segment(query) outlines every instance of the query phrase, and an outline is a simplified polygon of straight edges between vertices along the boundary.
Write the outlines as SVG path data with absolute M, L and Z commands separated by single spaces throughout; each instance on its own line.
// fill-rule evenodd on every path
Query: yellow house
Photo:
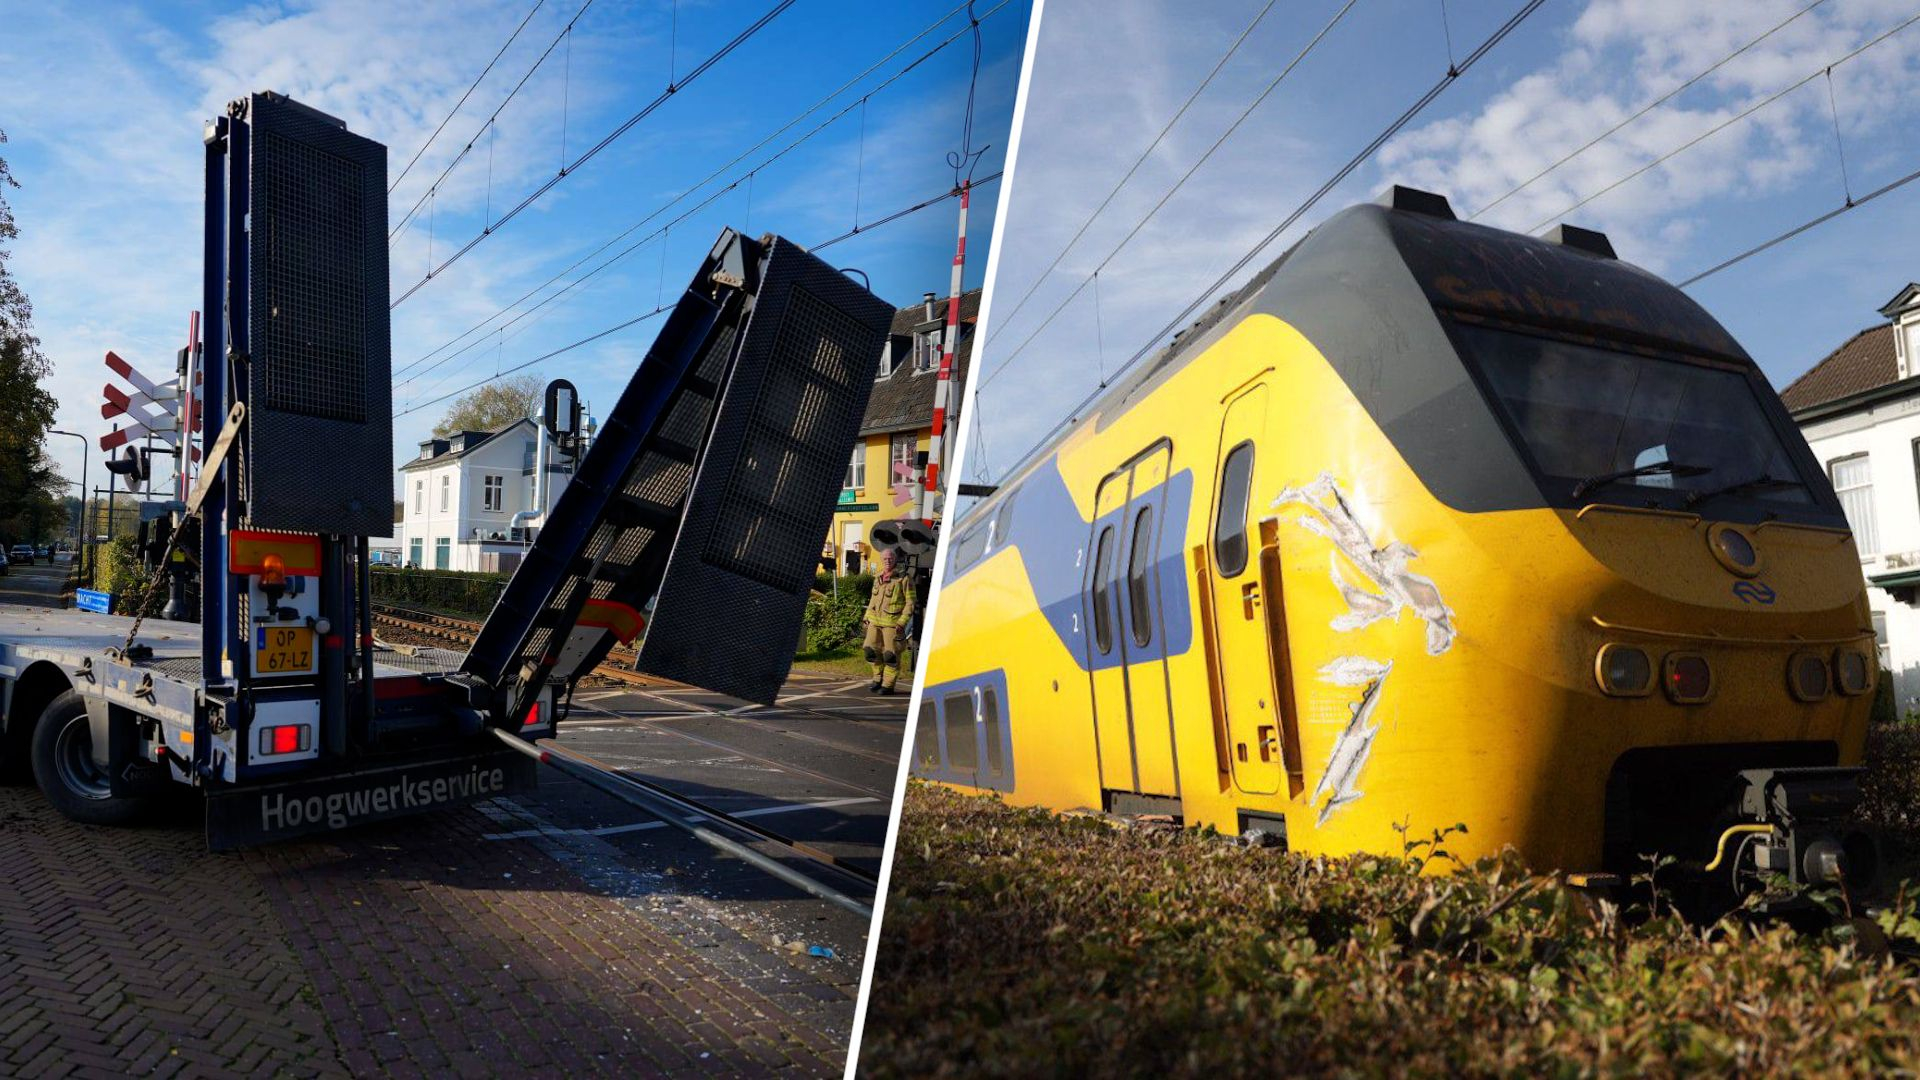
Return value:
M 930 439 L 935 390 L 947 312 L 947 301 L 929 292 L 922 304 L 897 311 L 888 342 L 879 360 L 876 381 L 847 469 L 832 526 L 823 546 L 822 560 L 844 574 L 871 570 L 874 554 L 868 538 L 874 523 L 911 515 L 914 484 L 922 477 Z M 947 459 L 958 427 L 961 392 L 968 369 L 982 290 L 962 293 L 959 328 L 946 413 Z

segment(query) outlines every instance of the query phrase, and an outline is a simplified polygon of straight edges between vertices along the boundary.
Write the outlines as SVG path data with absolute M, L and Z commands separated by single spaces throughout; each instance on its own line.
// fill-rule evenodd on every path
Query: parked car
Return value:
M 0 552 L 0 576 L 6 576 L 10 571 L 10 564 L 5 552 Z
M 11 561 L 31 566 L 35 561 L 35 550 L 31 545 L 23 544 L 15 544 L 7 554 Z
M 52 547 L 48 545 L 41 545 L 37 550 L 37 557 L 45 560 L 50 564 L 53 562 L 54 552 Z

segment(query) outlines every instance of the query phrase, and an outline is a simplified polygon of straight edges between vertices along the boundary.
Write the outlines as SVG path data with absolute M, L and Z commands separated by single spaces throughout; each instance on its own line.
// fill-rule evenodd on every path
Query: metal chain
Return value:
M 135 614 L 134 622 L 120 651 L 121 659 L 126 659 L 144 621 L 152 612 L 155 599 L 172 574 L 173 555 L 178 550 L 182 535 L 188 524 L 197 517 L 197 513 L 184 516 L 170 539 L 159 568 L 150 581 L 143 599 Z

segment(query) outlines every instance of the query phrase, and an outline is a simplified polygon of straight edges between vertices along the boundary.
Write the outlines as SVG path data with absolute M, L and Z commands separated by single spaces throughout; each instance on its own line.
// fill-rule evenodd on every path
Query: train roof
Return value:
M 1435 311 L 1448 311 L 1548 330 L 1697 355 L 1750 368 L 1754 363 L 1728 332 L 1691 297 L 1649 271 L 1617 258 L 1604 234 L 1566 225 L 1538 238 L 1457 219 L 1443 196 L 1395 186 L 1376 202 L 1351 206 L 1327 219 L 1094 402 L 1087 410 L 1101 426 L 1250 316 L 1269 313 L 1297 328 L 1325 356 L 1438 498 L 1461 511 L 1511 506 L 1513 490 L 1531 486 L 1525 468 L 1480 394 Z M 1008 481 L 1011 486 L 1047 457 L 1043 448 Z

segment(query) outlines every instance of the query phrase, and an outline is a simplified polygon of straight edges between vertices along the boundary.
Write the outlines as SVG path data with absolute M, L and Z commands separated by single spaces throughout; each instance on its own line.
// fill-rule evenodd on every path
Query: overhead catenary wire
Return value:
M 1916 170 L 1857 198 L 1849 197 L 1844 204 L 1809 220 L 1677 283 L 1677 287 L 1684 289 L 1803 234 L 1823 224 L 1905 186 L 1920 178 L 1920 170 Z
M 947 161 L 954 171 L 954 185 L 957 189 L 971 177 L 971 172 L 989 147 L 985 146 L 975 149 L 972 144 L 977 87 L 982 55 L 982 34 L 980 30 L 981 19 L 973 12 L 973 0 L 968 0 L 967 8 L 972 41 L 971 67 L 963 114 L 960 148 L 947 154 Z
M 443 344 L 402 366 L 394 375 L 396 379 L 475 334 L 583 266 L 766 147 L 944 25 L 968 5 L 962 2 L 892 49 L 888 53 L 745 150 L 639 220 L 608 239 L 554 275 Z M 851 104 L 754 166 L 746 175 L 750 196 L 755 175 L 831 127 L 852 108 Z M 969 32 L 964 28 L 936 44 L 866 93 L 862 102 L 882 92 Z M 637 244 L 568 285 L 562 292 L 568 291 L 636 248 Z M 1006 7 L 1012 0 L 1003 0 L 980 17 L 983 21 Z M 515 317 L 507 326 L 526 316 L 530 311 Z M 737 179 L 723 191 L 738 185 Z
M 988 343 L 999 337 L 999 328 L 1012 322 L 1039 288 L 1072 250 L 1089 228 L 1157 149 L 1198 98 L 1211 84 L 1273 7 L 1278 0 L 1269 0 L 1240 32 L 1202 80 L 1188 95 L 1171 117 L 1082 223 L 1067 243 L 1033 281 L 1005 317 L 999 321 Z
M 1162 338 L 1185 324 L 1194 312 L 1252 262 L 1255 258 L 1399 131 L 1524 22 L 1545 0 L 1529 0 L 1459 63 L 1454 66 L 1310 196 L 1154 334 L 1115 371 L 1109 382 L 1115 381 L 1155 347 Z M 1078 413 L 1107 390 L 1096 388 L 1077 403 L 1012 465 L 1005 475 L 1016 473 L 1040 446 L 1044 446 L 1053 436 L 1077 420 Z M 1005 362 L 978 385 L 975 394 L 1005 368 Z
M 1692 87 L 1827 1 L 1815 0 L 1802 8 L 1656 99 L 1467 216 L 1467 220 L 1473 221 L 1500 205 Z
M 500 115 L 543 64 L 554 49 L 592 5 L 595 0 L 584 0 L 581 6 L 558 35 L 551 42 L 473 135 L 408 211 L 406 215 L 390 231 L 388 239 L 389 245 L 393 244 L 418 214 L 422 205 L 436 193 L 454 169 L 474 148 L 482 134 L 495 123 Z
M 1557 213 L 1549 215 L 1526 230 L 1530 233 L 1536 233 L 1555 222 L 1564 220 L 1567 215 L 1630 182 L 1780 99 L 1819 78 L 1828 70 L 1842 65 L 1919 21 L 1920 13 L 1916 13 L 1870 40 L 1832 61 L 1822 65 L 1793 83 L 1765 97 L 1725 120 L 1575 202 Z
M 431 134 L 390 185 L 388 190 L 389 196 L 396 189 L 435 141 L 445 128 L 512 45 L 544 4 L 545 0 L 537 0 L 512 33 Z
M 1134 225 L 1113 249 L 1095 266 L 1094 274 L 1100 272 L 1123 250 L 1227 141 L 1289 75 L 1331 33 L 1358 1 L 1348 0 L 1321 29 L 1279 72 L 1214 142 Z M 982 383 L 988 382 L 1056 319 L 1088 286 L 1092 279 L 1090 274 L 1042 320 Z
M 757 172 L 825 130 L 847 113 L 847 109 L 824 121 L 814 129 L 756 166 L 743 177 L 736 179 L 725 187 L 717 189 L 702 200 L 675 217 L 659 228 L 642 236 L 631 244 L 557 291 L 545 297 L 532 307 L 527 309 L 501 326 L 507 327 L 529 317 L 567 294 L 572 290 L 637 251 L 656 238 L 662 238 L 676 225 L 683 222 L 707 207 L 744 182 L 750 185 Z M 469 330 L 469 334 L 483 326 L 493 318 L 525 301 L 529 297 L 550 285 L 629 234 L 640 224 L 652 219 L 661 211 L 657 210 L 639 223 L 623 232 L 545 283 L 530 291 L 505 309 Z M 398 385 L 417 381 L 433 371 L 468 351 L 485 338 L 480 337 L 420 370 Z M 669 207 L 708 182 L 703 180 L 661 208 Z M 913 65 L 904 69 L 879 87 L 876 92 L 906 73 Z M 859 226 L 856 222 L 856 227 L 842 237 L 856 234 L 863 229 L 872 226 Z M 713 175 L 717 176 L 728 167 L 724 167 Z M 769 139 L 759 144 L 763 147 Z M 664 260 L 664 247 L 661 254 Z
M 390 307 L 398 307 L 472 250 L 569 177 L 618 139 L 742 45 L 794 4 L 797 0 L 779 0 L 771 8 L 733 38 L 606 135 L 598 142 L 537 187 L 491 225 L 483 229 L 393 300 Z
M 616 324 L 512 366 L 497 370 L 495 375 L 396 411 L 392 416 L 396 419 L 446 401 L 484 385 L 605 338 L 663 314 L 673 306 L 665 301 L 663 289 L 664 275 L 663 271 L 661 293 L 654 308 L 640 313 Z M 923 200 L 811 246 L 809 250 L 816 253 L 826 248 L 923 211 L 950 199 L 958 197 L 959 191 L 955 189 Z M 973 187 L 982 187 L 1001 179 L 1003 172 L 997 171 L 973 182 Z

